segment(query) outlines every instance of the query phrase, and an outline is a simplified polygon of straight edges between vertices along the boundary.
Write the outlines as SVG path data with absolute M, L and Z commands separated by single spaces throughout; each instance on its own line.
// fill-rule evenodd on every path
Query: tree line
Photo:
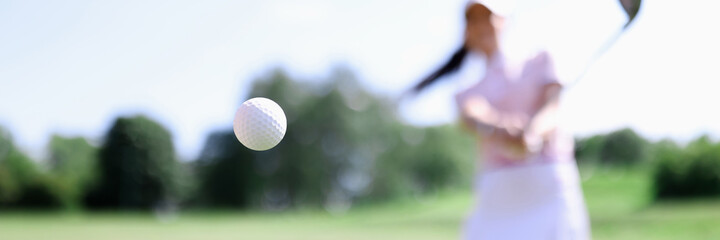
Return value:
M 372 94 L 361 86 L 351 71 L 339 67 L 326 79 L 314 82 L 294 80 L 280 70 L 272 71 L 256 80 L 248 97 L 262 96 L 273 99 L 283 107 L 288 119 L 288 130 L 282 142 L 270 151 L 258 152 L 247 149 L 238 142 L 230 126 L 210 133 L 197 159 L 185 162 L 178 161 L 169 129 L 143 115 L 118 117 L 110 126 L 98 147 L 81 137 L 53 136 L 48 146 L 49 157 L 41 160 L 32 160 L 15 146 L 8 131 L 3 129 L 0 139 L 0 209 L 27 208 L 54 208 L 99 210 L 114 209 L 146 210 L 174 206 L 197 208 L 280 209 L 301 206 L 320 207 L 335 211 L 344 210 L 354 204 L 369 203 L 406 195 L 423 195 L 443 188 L 464 186 L 472 173 L 473 144 L 469 137 L 453 126 L 421 128 L 404 124 L 398 119 L 390 100 Z
M 234 136 L 231 126 L 209 133 L 198 158 L 187 162 L 178 161 L 169 130 L 157 122 L 142 115 L 118 117 L 106 131 L 99 147 L 91 144 L 83 137 L 52 136 L 47 148 L 48 155 L 45 159 L 33 160 L 16 147 L 8 130 L 0 128 L 0 210 L 36 208 L 44 209 L 95 210 L 154 210 L 168 208 L 211 208 L 276 210 L 297 207 L 316 207 L 334 211 L 343 211 L 354 205 L 371 203 L 403 196 L 418 196 L 449 188 L 468 189 L 474 170 L 475 142 L 457 126 L 416 127 L 400 121 L 390 99 L 372 94 L 363 87 L 352 72 L 338 67 L 325 79 L 313 82 L 292 79 L 281 70 L 272 71 L 254 81 L 249 97 L 261 96 L 273 99 L 283 107 L 288 119 L 288 130 L 282 142 L 270 151 L 256 152 L 243 147 Z M 646 140 L 630 129 L 622 129 L 611 133 L 577 139 L 576 154 L 579 163 L 612 167 L 645 166 L 653 167 L 657 199 L 705 196 L 720 196 L 720 144 L 704 136 L 683 147 L 669 140 L 654 142 Z

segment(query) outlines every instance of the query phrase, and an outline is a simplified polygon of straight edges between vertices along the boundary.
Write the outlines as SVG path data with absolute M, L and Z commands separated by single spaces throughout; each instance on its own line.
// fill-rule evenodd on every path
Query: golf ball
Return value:
M 250 149 L 258 151 L 264 151 L 272 148 L 280 142 L 286 133 L 287 122 L 286 117 L 281 107 L 273 101 L 266 98 L 258 97 L 247 100 L 237 109 L 233 124 L 233 129 L 237 138 L 242 144 Z

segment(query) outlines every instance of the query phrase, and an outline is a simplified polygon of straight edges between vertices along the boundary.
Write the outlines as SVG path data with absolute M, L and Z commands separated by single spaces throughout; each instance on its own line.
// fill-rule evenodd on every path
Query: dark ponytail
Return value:
M 440 68 L 434 72 L 426 78 L 413 87 L 412 92 L 417 93 L 434 83 L 439 79 L 445 75 L 452 73 L 458 70 L 462 64 L 462 63 L 468 52 L 467 48 L 463 45 L 457 50 L 455 52 L 449 60 Z

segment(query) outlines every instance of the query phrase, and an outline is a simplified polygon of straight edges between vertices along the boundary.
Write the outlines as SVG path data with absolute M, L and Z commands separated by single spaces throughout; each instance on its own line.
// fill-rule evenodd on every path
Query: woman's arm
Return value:
M 523 128 L 527 123 L 527 117 L 519 114 L 513 114 L 500 111 L 492 106 L 483 96 L 472 96 L 459 102 L 461 114 L 465 126 L 475 132 L 479 132 L 481 137 L 486 138 L 490 141 L 499 143 L 504 142 L 510 151 L 506 157 L 517 159 L 525 158 L 529 152 L 529 147 L 526 142 Z
M 520 137 L 522 133 L 523 126 L 525 126 L 527 121 L 525 117 L 521 115 L 502 112 L 493 107 L 484 97 L 475 95 L 467 98 L 459 102 L 460 105 L 461 115 L 466 126 L 472 129 L 478 129 L 487 133 L 494 132 L 507 133 L 508 135 Z
M 541 141 L 547 138 L 557 127 L 557 117 L 560 94 L 562 87 L 559 83 L 550 83 L 543 86 L 542 93 L 538 99 L 537 104 L 537 110 L 531 117 L 524 129 L 524 136 L 526 140 L 531 142 L 536 141 Z

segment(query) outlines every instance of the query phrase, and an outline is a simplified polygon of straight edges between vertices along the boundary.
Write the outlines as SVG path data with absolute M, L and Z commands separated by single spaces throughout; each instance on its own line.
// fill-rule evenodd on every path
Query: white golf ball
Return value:
M 238 140 L 245 146 L 253 150 L 260 151 L 264 151 L 272 148 L 280 142 L 286 133 L 287 123 L 286 117 L 281 107 L 273 101 L 266 98 L 258 97 L 247 100 L 240 106 L 236 112 L 233 125 L 234 132 Z

